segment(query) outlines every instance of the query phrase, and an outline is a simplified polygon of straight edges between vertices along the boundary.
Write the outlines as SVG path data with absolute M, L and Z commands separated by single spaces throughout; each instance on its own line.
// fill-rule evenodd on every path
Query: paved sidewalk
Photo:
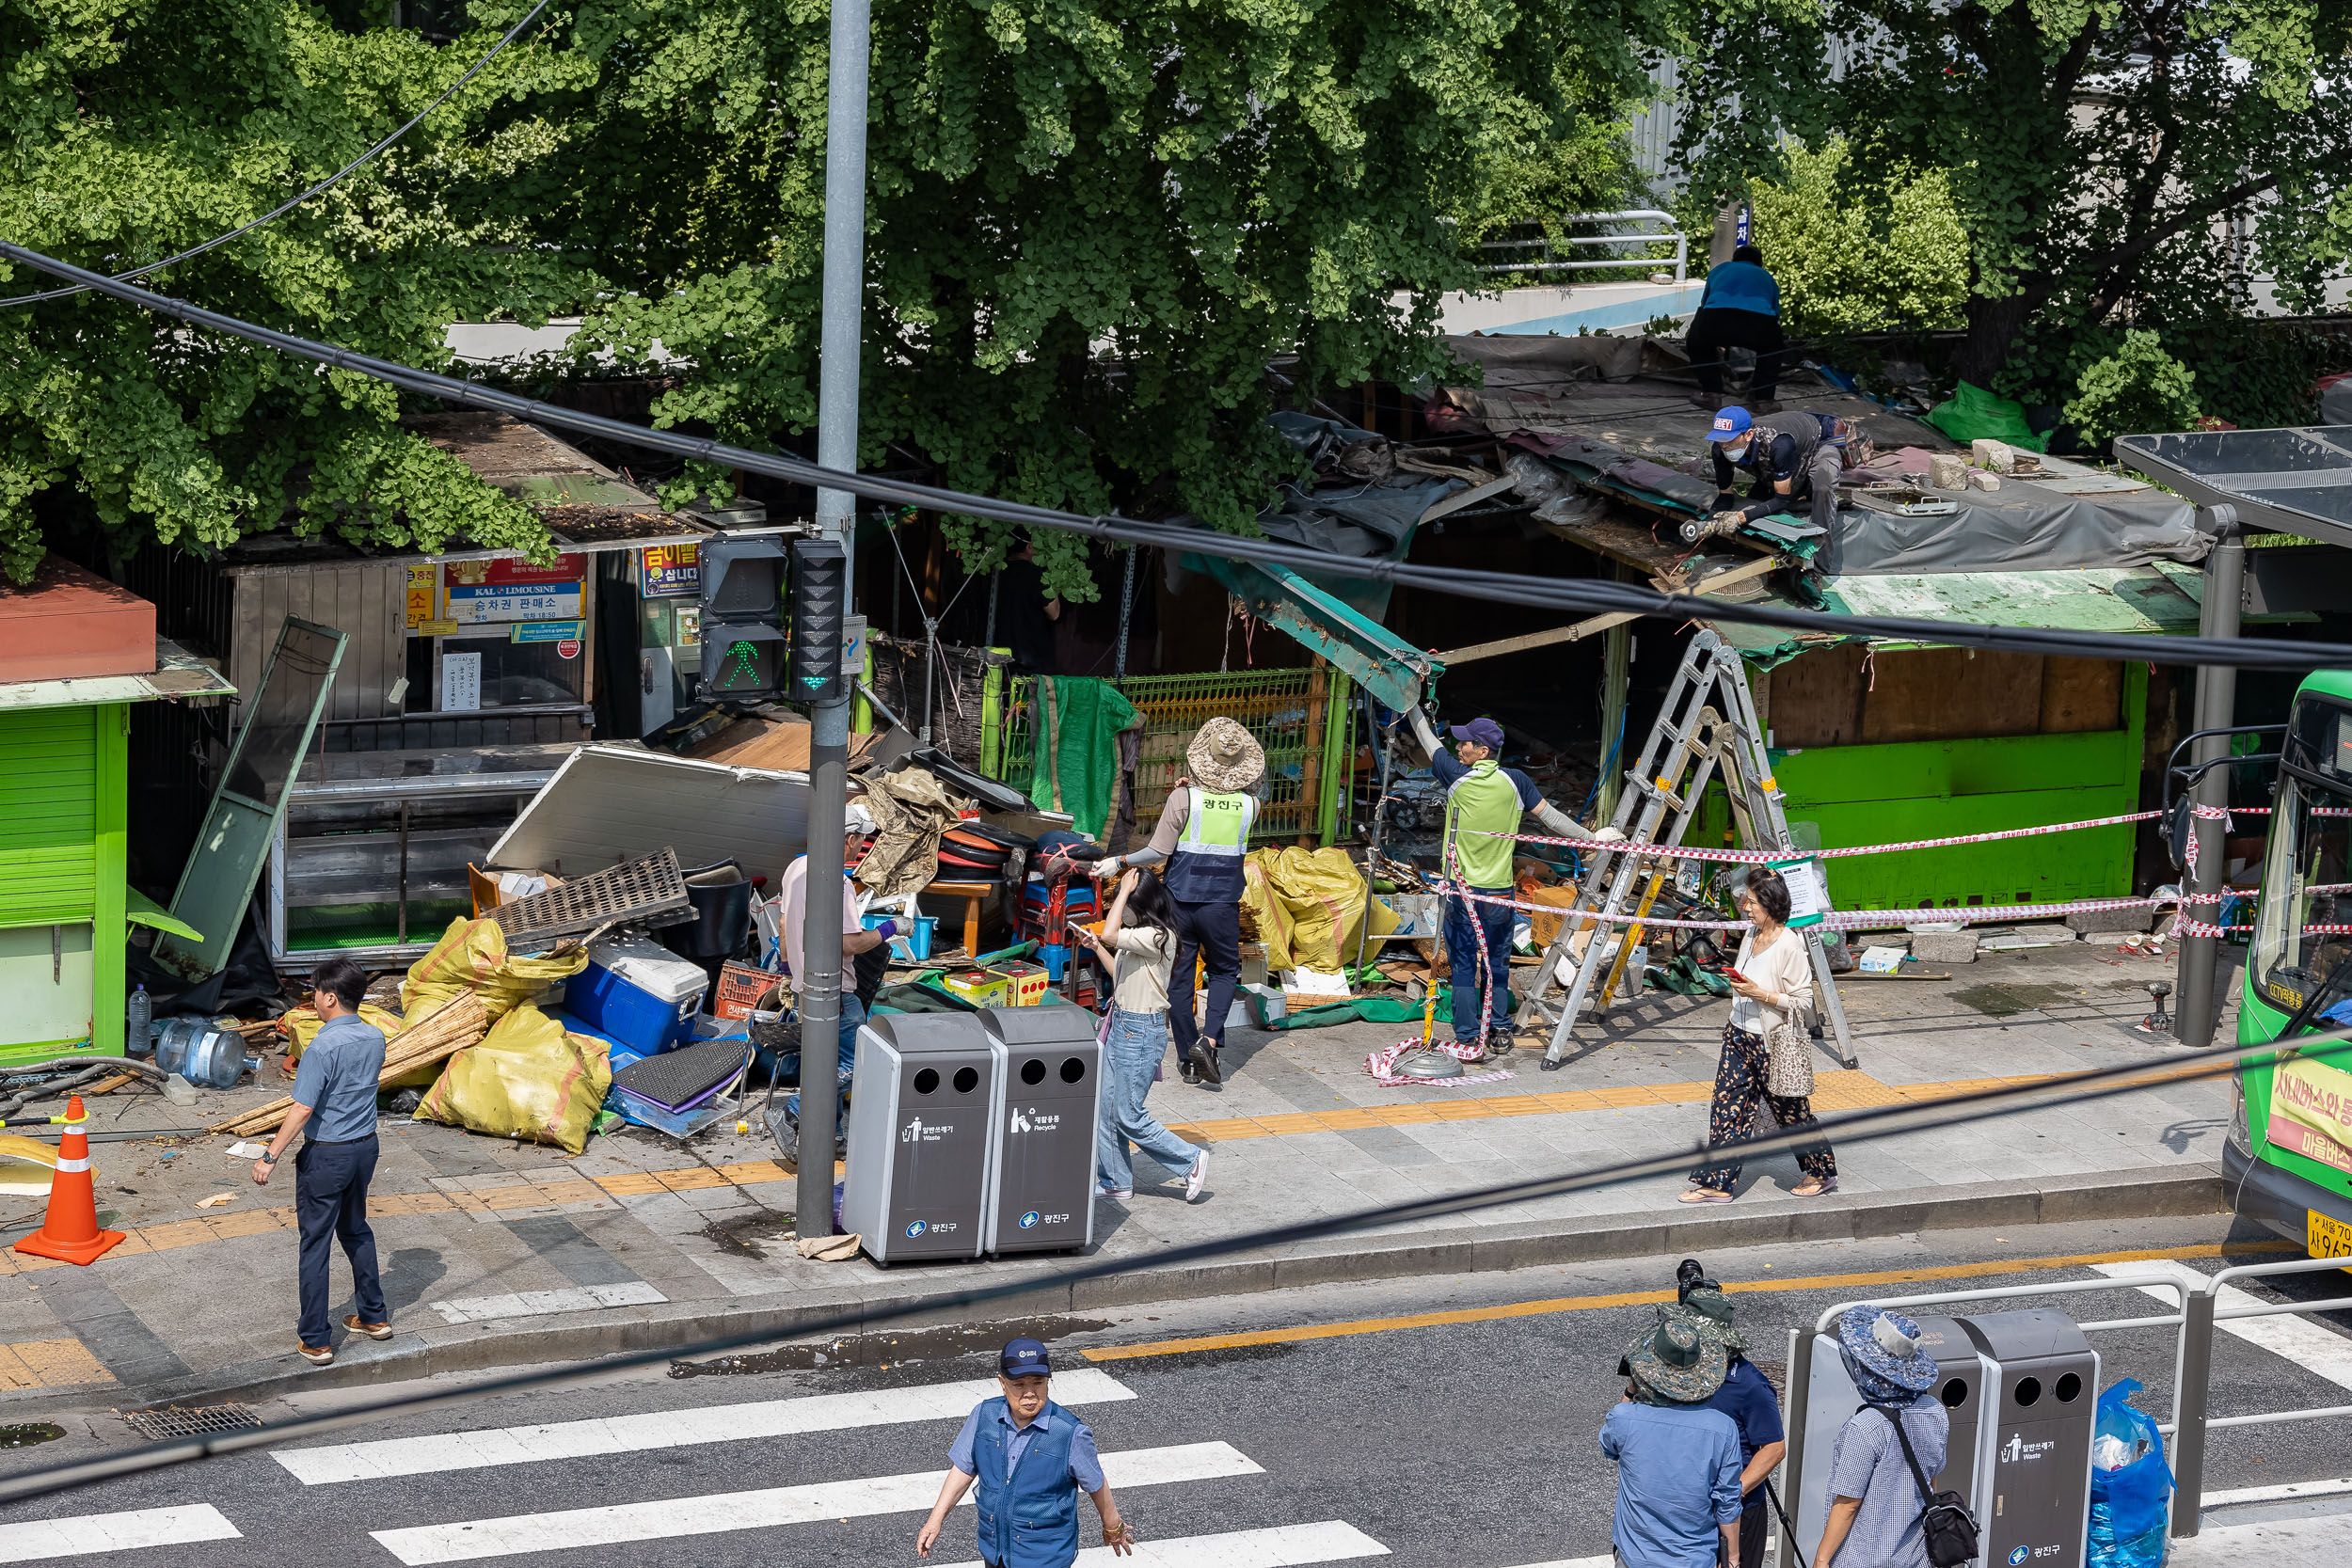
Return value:
M 351 1380 L 599 1354 L 762 1326 L 784 1335 L 831 1310 L 877 1308 L 1050 1273 L 1065 1261 L 880 1267 L 802 1261 L 787 1240 L 795 1187 L 764 1141 L 719 1131 L 684 1147 L 644 1131 L 594 1141 L 580 1159 L 424 1123 L 387 1121 L 373 1209 L 398 1336 L 385 1345 L 355 1340 L 324 1374 L 294 1359 L 291 1186 L 257 1189 L 223 1137 L 98 1144 L 101 1211 L 131 1239 L 88 1270 L 0 1252 L 0 1392 L 21 1401 L 117 1386 L 124 1402 L 306 1378 Z M 1362 1069 L 1365 1053 L 1398 1037 L 1396 1025 L 1232 1035 L 1221 1089 L 1162 1084 L 1152 1103 L 1183 1135 L 1214 1148 L 1209 1201 L 1193 1207 L 1145 1161 L 1136 1199 L 1097 1211 L 1102 1252 L 1120 1258 L 1329 1214 L 1686 1148 L 1701 1136 L 1725 1003 L 1651 995 L 1615 1011 L 1562 1072 L 1543 1074 L 1523 1047 L 1511 1080 L 1455 1088 L 1380 1088 Z M 1841 1191 L 1810 1202 L 1787 1196 L 1800 1175 L 1785 1155 L 1754 1163 L 1736 1204 L 1693 1210 L 1674 1203 L 1680 1175 L 1049 1292 L 1006 1306 L 1005 1316 L 1359 1277 L 1975 1225 L 2213 1211 L 2231 1097 L 2226 1082 L 2160 1084 L 2128 1097 L 1840 1148 Z M 1860 1070 L 1821 1073 L 1823 1111 L 1933 1099 L 1987 1084 L 2130 1062 L 2162 1068 L 2173 1047 L 2125 1033 L 2166 964 L 2080 943 L 1959 966 L 1950 983 L 1850 980 L 1841 989 L 1856 1035 Z M 195 1126 L 278 1090 L 274 1083 L 181 1110 L 151 1097 L 92 1101 L 94 1131 Z M 17 1198 L 7 1238 L 39 1223 L 34 1200 Z

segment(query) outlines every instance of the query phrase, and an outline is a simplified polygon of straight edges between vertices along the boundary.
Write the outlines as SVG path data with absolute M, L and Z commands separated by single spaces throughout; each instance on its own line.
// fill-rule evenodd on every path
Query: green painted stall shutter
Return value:
M 89 922 L 96 905 L 100 753 L 97 726 L 102 717 L 115 710 L 87 706 L 0 715 L 0 927 Z

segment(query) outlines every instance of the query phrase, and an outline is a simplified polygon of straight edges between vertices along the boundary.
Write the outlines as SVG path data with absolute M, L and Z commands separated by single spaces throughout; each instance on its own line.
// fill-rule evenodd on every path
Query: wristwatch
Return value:
M 262 1163 L 273 1166 L 279 1162 L 279 1156 L 275 1152 L 265 1149 L 260 1157 Z

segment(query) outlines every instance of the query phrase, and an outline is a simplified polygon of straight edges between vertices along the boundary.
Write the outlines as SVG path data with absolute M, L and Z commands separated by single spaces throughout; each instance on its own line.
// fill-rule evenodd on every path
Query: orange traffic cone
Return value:
M 100 1229 L 97 1225 L 93 1181 L 85 1125 L 87 1117 L 80 1096 L 70 1098 L 45 1222 L 40 1229 L 16 1243 L 14 1250 L 86 1266 L 126 1238 L 122 1232 Z

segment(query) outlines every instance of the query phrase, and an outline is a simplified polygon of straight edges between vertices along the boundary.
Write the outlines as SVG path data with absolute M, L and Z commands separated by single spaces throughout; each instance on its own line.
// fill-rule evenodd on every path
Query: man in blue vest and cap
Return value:
M 1511 1008 L 1508 964 L 1517 910 L 1513 864 L 1521 815 L 1533 815 L 1555 836 L 1582 840 L 1621 841 L 1623 834 L 1613 827 L 1595 832 L 1548 802 L 1526 773 L 1498 764 L 1505 735 L 1497 721 L 1483 716 L 1451 728 L 1456 754 L 1448 755 L 1425 720 L 1416 713 L 1416 729 L 1431 757 L 1432 775 L 1447 791 L 1443 849 L 1445 880 L 1468 886 L 1447 896 L 1444 937 L 1449 957 L 1454 1038 L 1459 1045 L 1478 1045 L 1489 1055 L 1506 1054 L 1513 1049 L 1507 1021 Z
M 984 1401 L 971 1413 L 951 1448 L 949 1472 L 917 1539 L 918 1556 L 928 1560 L 948 1515 L 976 1482 L 979 1556 L 990 1568 L 1071 1568 L 1080 1549 L 1076 1497 L 1086 1493 L 1100 1514 L 1104 1543 L 1118 1556 L 1133 1555 L 1134 1532 L 1124 1524 L 1103 1473 L 1093 1435 L 1084 1422 L 1047 1397 L 1050 1367 L 1046 1347 L 1034 1338 L 1015 1338 L 1000 1352 L 999 1396 Z

